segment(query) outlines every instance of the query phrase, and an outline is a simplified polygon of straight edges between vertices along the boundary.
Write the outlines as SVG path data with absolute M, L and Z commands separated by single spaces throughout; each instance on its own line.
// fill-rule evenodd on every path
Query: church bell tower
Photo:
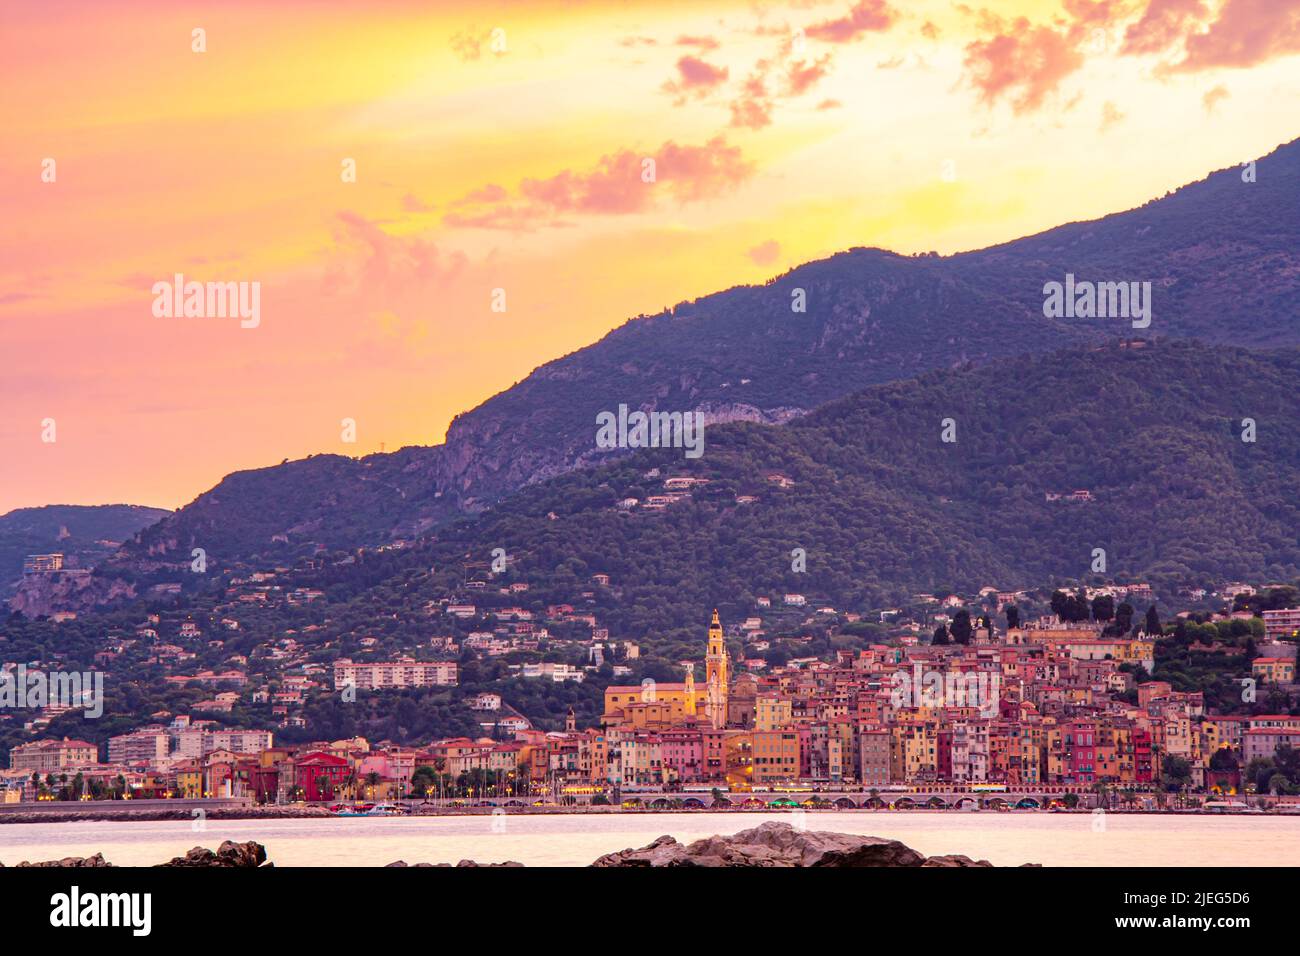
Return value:
M 719 618 L 718 611 L 714 609 L 708 632 L 708 639 L 706 657 L 706 685 L 707 691 L 706 714 L 713 729 L 722 729 L 726 727 L 729 680 L 729 661 L 722 628 Z

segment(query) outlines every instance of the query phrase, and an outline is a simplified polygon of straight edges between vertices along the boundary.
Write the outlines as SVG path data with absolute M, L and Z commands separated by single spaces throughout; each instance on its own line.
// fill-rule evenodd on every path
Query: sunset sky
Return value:
M 1300 0 L 1133 0 L 768 2 L 340 3 L 159 0 L 125 3 L 42 1 L 0 7 L 0 510 L 51 503 L 183 505 L 230 472 L 324 451 L 355 455 L 441 441 L 451 418 L 633 317 L 739 283 L 760 282 L 793 266 L 853 246 L 954 253 L 1124 209 L 1300 136 Z M 188 279 L 261 283 L 261 325 L 244 330 L 235 319 L 154 317 L 152 285 L 179 272 Z M 357 420 L 357 444 L 342 442 L 340 419 Z M 493 289 L 505 289 L 506 312 L 492 311 Z M 56 441 L 42 442 L 43 419 L 55 420 Z M 356 182 L 344 182 L 344 161 L 355 161 Z

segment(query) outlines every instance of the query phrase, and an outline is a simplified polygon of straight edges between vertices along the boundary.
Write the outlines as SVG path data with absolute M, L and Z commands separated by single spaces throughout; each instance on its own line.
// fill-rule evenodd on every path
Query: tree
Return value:
M 948 629 L 945 625 L 941 624 L 934 631 L 932 639 L 932 645 L 937 646 L 945 646 L 951 643 Z
M 1215 771 L 1228 772 L 1237 771 L 1239 764 L 1237 758 L 1230 747 L 1223 747 L 1216 751 L 1211 757 L 1209 764 L 1210 769 Z
M 1089 620 L 1090 616 L 1090 609 L 1085 599 L 1079 594 L 1068 594 L 1060 590 L 1055 590 L 1051 596 L 1050 605 L 1054 614 L 1063 622 L 1077 623 Z
M 1135 609 L 1129 602 L 1125 601 L 1120 603 L 1116 609 L 1113 633 L 1120 635 L 1126 634 L 1130 628 Z
M 961 609 L 954 616 L 949 631 L 955 644 L 968 645 L 973 635 L 974 629 L 972 625 L 970 613 L 965 609 Z
M 1050 598 L 1050 607 L 1053 613 L 1060 619 L 1064 621 L 1067 617 L 1068 597 L 1064 592 L 1058 589 L 1053 592 Z
M 1146 612 L 1145 627 L 1145 631 L 1147 635 L 1154 638 L 1158 638 L 1162 636 L 1162 628 L 1159 616 L 1156 609 L 1156 605 L 1152 604 L 1148 608 Z
M 1020 612 L 1018 606 L 1009 603 L 1005 608 L 1006 617 L 1008 629 L 1019 628 L 1021 623 L 1020 618 Z
M 1104 623 L 1112 620 L 1115 615 L 1115 605 L 1113 596 L 1106 594 L 1099 594 L 1092 600 L 1092 615 L 1094 620 Z
M 1189 762 L 1184 758 L 1174 755 L 1167 755 L 1163 761 L 1162 772 L 1162 781 L 1167 792 L 1176 792 L 1182 789 L 1189 783 L 1191 776 L 1191 768 Z

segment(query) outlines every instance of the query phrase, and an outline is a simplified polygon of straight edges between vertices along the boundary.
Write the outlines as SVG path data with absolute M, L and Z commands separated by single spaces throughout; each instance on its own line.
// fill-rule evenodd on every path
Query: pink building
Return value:
M 703 736 L 699 730 L 671 730 L 661 733 L 661 758 L 663 768 L 683 783 L 697 782 L 704 779 L 704 755 Z

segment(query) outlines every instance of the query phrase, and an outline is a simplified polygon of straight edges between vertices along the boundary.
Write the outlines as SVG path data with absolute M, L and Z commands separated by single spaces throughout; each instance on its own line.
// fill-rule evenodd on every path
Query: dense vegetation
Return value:
M 527 580 L 533 602 L 571 600 L 597 571 L 611 575 L 611 589 L 593 589 L 592 606 L 614 635 L 649 640 L 697 630 L 702 610 L 715 606 L 747 614 L 756 596 L 797 592 L 824 599 L 840 610 L 890 606 L 919 591 L 972 590 L 991 584 L 1006 588 L 1090 579 L 1149 580 L 1160 589 L 1238 579 L 1293 579 L 1300 568 L 1300 405 L 1294 398 L 1300 354 L 1213 349 L 1186 343 L 1163 343 L 1142 349 L 1078 350 L 944 373 L 866 390 L 785 427 L 734 424 L 710 428 L 703 458 L 694 461 L 656 450 L 525 490 L 479 518 L 444 529 L 433 546 L 395 561 L 398 580 L 415 601 L 454 590 L 466 575 L 466 562 L 485 565 L 494 547 L 511 556 L 509 579 Z M 661 492 L 662 478 L 674 473 L 711 479 L 693 498 L 658 512 L 616 510 L 618 500 Z M 1093 501 L 1046 501 L 1046 492 L 1088 489 Z M 1241 441 L 1241 420 L 1255 419 L 1258 441 Z M 941 421 L 955 419 L 956 442 L 941 441 Z M 806 572 L 792 571 L 792 551 L 806 553 Z M 766 478 L 773 472 L 795 482 L 783 490 Z M 1105 550 L 1105 571 L 1095 575 L 1096 548 Z M 737 505 L 737 494 L 758 496 L 754 504 Z

